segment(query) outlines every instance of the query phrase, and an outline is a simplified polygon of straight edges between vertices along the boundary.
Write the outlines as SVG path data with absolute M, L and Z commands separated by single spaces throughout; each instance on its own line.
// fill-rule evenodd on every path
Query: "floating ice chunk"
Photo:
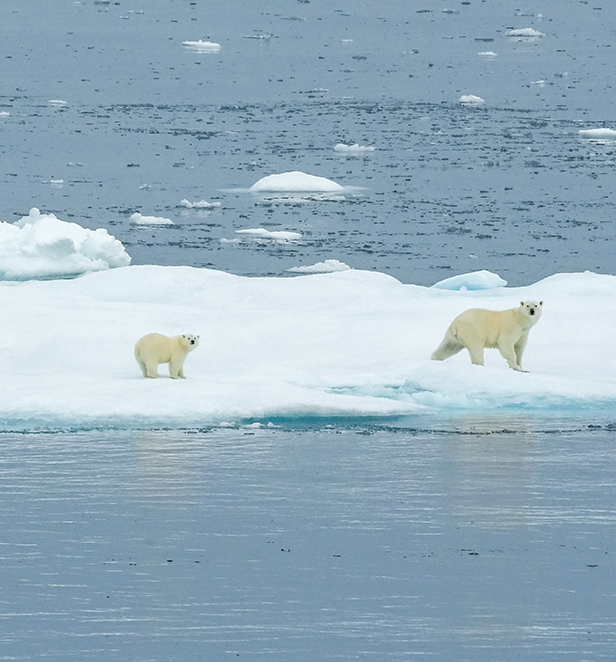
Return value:
M 1 111 L 0 114 L 0 118 L 5 118 L 10 116 L 10 112 L 6 111 Z
M 67 106 L 68 104 L 66 101 L 57 99 L 53 99 L 48 101 L 48 103 L 54 106 L 62 107 L 63 106 Z
M 348 146 L 339 142 L 334 148 L 335 151 L 341 153 L 351 155 L 355 155 L 369 153 L 375 151 L 375 148 L 371 146 L 361 146 L 357 143 Z
M 545 86 L 546 82 L 545 80 L 538 80 L 536 81 L 531 81 L 530 85 L 534 85 L 539 87 L 542 88 Z
M 485 103 L 484 99 L 478 96 L 474 95 L 462 95 L 459 99 L 459 103 L 470 106 L 477 106 Z
M 431 287 L 439 289 L 452 290 L 484 290 L 493 289 L 506 286 L 507 282 L 496 274 L 490 272 L 485 269 L 480 271 L 458 275 L 438 282 Z
M 509 37 L 538 38 L 546 35 L 532 28 L 524 28 L 522 29 L 508 29 L 505 36 Z
M 0 222 L 0 280 L 26 280 L 36 278 L 52 278 L 72 276 L 88 272 L 129 265 L 131 259 L 121 243 L 103 229 L 89 230 L 75 223 L 65 222 L 57 219 L 54 214 L 43 214 L 36 208 L 32 208 L 29 215 L 12 224 Z
M 329 273 L 349 270 L 352 268 L 343 262 L 335 259 L 328 259 L 323 262 L 319 262 L 313 265 L 294 267 L 287 270 L 288 272 L 304 273 L 308 274 L 313 273 Z
M 599 128 L 595 129 L 587 129 L 579 130 L 579 135 L 584 138 L 599 139 L 616 139 L 616 130 L 611 129 L 607 128 Z
M 190 209 L 204 209 L 220 207 L 222 203 L 218 202 L 209 202 L 205 200 L 198 201 L 193 203 L 186 199 L 182 199 L 178 206 L 184 207 Z
M 486 51 L 482 52 L 479 52 L 477 55 L 481 58 L 487 60 L 492 60 L 498 57 L 498 54 L 494 52 L 490 51 Z
M 297 171 L 266 176 L 255 183 L 250 189 L 252 192 L 339 192 L 343 190 L 343 187 L 337 183 L 320 176 L 316 176 Z
M 136 212 L 130 217 L 129 222 L 136 225 L 174 225 L 173 221 L 170 219 L 162 217 L 146 216 Z
M 206 41 L 199 40 L 197 41 L 185 41 L 181 44 L 187 48 L 187 49 L 195 52 L 204 53 L 214 53 L 219 52 L 221 48 L 220 44 Z
M 264 228 L 258 228 L 254 229 L 250 229 L 236 230 L 236 234 L 252 238 L 265 239 L 277 241 L 296 241 L 301 239 L 303 237 L 300 233 L 289 231 L 270 231 Z

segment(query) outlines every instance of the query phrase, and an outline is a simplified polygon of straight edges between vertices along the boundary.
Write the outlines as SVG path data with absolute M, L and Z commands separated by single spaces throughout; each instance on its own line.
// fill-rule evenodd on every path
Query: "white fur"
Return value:
M 157 370 L 158 364 L 168 363 L 170 375 L 172 379 L 184 378 L 183 367 L 186 356 L 199 345 L 199 336 L 186 334 L 170 337 L 156 333 L 144 335 L 135 345 L 135 357 L 143 373 L 143 377 L 154 378 L 159 377 Z
M 464 312 L 454 319 L 448 329 L 442 342 L 432 355 L 432 360 L 445 360 L 467 347 L 473 364 L 484 365 L 484 348 L 497 348 L 513 370 L 523 371 L 521 366 L 522 356 L 527 342 L 529 331 L 537 322 L 541 316 L 543 302 L 528 301 L 521 302 L 520 307 L 502 311 L 494 311 L 483 309 L 471 309 Z

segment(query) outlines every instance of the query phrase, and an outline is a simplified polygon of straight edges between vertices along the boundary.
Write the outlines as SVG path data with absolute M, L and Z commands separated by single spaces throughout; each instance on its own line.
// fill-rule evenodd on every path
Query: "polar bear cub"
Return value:
M 536 324 L 541 316 L 543 301 L 523 301 L 518 308 L 499 311 L 494 311 L 483 309 L 471 309 L 464 312 L 454 319 L 448 329 L 442 342 L 432 355 L 432 360 L 443 360 L 459 352 L 464 348 L 468 349 L 472 363 L 478 365 L 484 365 L 484 348 L 497 348 L 513 370 L 522 371 L 521 361 L 530 329 Z
M 156 333 L 150 333 L 141 338 L 135 345 L 135 357 L 143 373 L 143 377 L 154 378 L 159 377 L 157 370 L 158 364 L 168 363 L 170 375 L 172 379 L 184 378 L 183 365 L 187 355 L 199 345 L 199 336 L 186 334 L 170 337 Z

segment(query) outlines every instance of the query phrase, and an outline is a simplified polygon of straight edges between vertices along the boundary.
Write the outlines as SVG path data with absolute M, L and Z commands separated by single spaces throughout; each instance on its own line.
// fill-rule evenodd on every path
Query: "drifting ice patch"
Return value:
M 188 199 L 183 199 L 178 205 L 189 209 L 204 209 L 220 207 L 222 203 L 218 202 L 209 202 L 205 200 L 198 201 L 193 203 L 187 200 Z
M 357 143 L 349 146 L 339 143 L 334 148 L 335 151 L 341 153 L 349 155 L 356 155 L 368 153 L 375 151 L 375 148 L 371 146 L 361 146 Z
M 117 240 L 104 229 L 91 230 L 74 223 L 61 221 L 52 214 L 43 214 L 36 208 L 32 208 L 29 215 L 12 224 L 0 222 L 0 280 L 21 280 L 64 277 L 129 265 L 131 260 L 120 241 Z
M 611 129 L 607 128 L 599 128 L 595 129 L 591 129 L 579 130 L 579 134 L 581 138 L 600 139 L 616 139 L 616 130 Z
M 149 216 L 145 216 L 139 213 L 135 213 L 130 217 L 129 222 L 136 225 L 174 225 L 174 222 L 170 219 L 162 217 Z
M 530 38 L 535 39 L 546 35 L 532 28 L 524 28 L 522 29 L 513 29 L 507 30 L 505 36 L 509 37 L 513 37 Z
M 305 266 L 293 267 L 287 270 L 288 272 L 305 273 L 332 273 L 334 272 L 350 270 L 350 266 L 336 259 L 328 259 L 323 262 L 319 262 L 310 266 Z
M 477 106 L 485 103 L 484 99 L 478 96 L 474 95 L 462 95 L 459 99 L 459 103 L 469 106 Z
M 507 282 L 499 276 L 486 270 L 485 270 L 458 275 L 438 282 L 432 286 L 434 288 L 448 290 L 487 290 L 506 286 Z
M 300 233 L 289 231 L 270 231 L 263 228 L 258 228 L 254 229 L 235 230 L 236 234 L 253 238 L 273 240 L 276 241 L 295 241 L 299 240 L 303 237 Z
M 255 192 L 323 192 L 327 193 L 332 192 L 339 192 L 343 191 L 343 187 L 337 183 L 320 176 L 316 176 L 297 171 L 294 171 L 285 173 L 269 175 L 259 180 L 250 187 L 250 191 Z
M 206 41 L 199 40 L 197 41 L 186 41 L 182 42 L 182 45 L 191 51 L 201 53 L 215 53 L 219 52 L 221 48 L 220 44 Z

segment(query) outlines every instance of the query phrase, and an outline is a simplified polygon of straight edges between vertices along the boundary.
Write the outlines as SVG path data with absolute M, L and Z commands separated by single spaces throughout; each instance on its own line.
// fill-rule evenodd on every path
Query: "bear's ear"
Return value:
M 539 304 L 541 307 L 543 305 L 543 301 L 540 301 Z
M 520 304 L 522 306 L 524 306 L 524 301 L 521 301 Z

